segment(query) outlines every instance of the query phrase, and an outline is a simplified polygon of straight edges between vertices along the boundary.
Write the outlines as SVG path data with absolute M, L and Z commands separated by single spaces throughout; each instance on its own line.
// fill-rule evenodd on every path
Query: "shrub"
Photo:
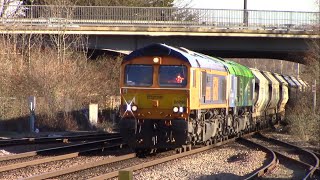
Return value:
M 301 94 L 299 99 L 296 102 L 294 107 L 288 107 L 286 112 L 287 114 L 287 119 L 289 123 L 289 132 L 292 134 L 297 136 L 306 141 L 312 141 L 319 142 L 320 140 L 319 136 L 320 132 L 320 113 L 318 110 L 314 115 L 313 111 L 312 98 L 306 94 Z
M 48 39 L 39 35 L 39 37 L 33 37 L 30 45 L 24 43 L 27 38 L 23 37 L 15 37 L 3 36 L 0 40 L 1 47 L 7 47 L 0 50 L 0 67 L 0 98 L 1 96 L 0 106 L 17 110 L 15 111 L 5 111 L 0 111 L 0 120 L 8 120 L 23 117 L 28 119 L 29 113 L 27 101 L 29 96 L 36 96 L 36 117 L 37 125 L 44 129 L 72 130 L 87 128 L 88 118 L 83 113 L 85 108 L 87 110 L 90 103 L 99 103 L 99 110 L 107 109 L 107 98 L 111 96 L 116 96 L 119 92 L 118 88 L 120 65 L 122 58 L 121 56 L 113 58 L 104 56 L 94 60 L 87 59 L 86 49 L 78 50 L 69 47 L 75 44 L 74 40 L 63 42 L 70 48 L 63 48 L 59 45 L 54 46 L 42 44 Z

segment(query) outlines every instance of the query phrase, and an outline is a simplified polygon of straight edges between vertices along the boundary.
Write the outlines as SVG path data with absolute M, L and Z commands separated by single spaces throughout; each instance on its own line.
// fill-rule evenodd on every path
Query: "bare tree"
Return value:
M 126 0 L 68 0 L 64 0 L 66 1 L 61 3 L 72 5 L 87 6 L 123 6 L 142 7 L 172 7 L 173 5 L 174 0 Z M 47 1 L 41 0 L 35 0 L 33 4 L 40 4 L 55 5 L 59 5 L 59 3 L 54 0 L 45 0 Z
M 23 5 L 23 1 L 17 0 L 0 0 L 0 17 L 5 18 L 23 17 L 26 15 L 25 12 L 26 8 L 21 5 Z

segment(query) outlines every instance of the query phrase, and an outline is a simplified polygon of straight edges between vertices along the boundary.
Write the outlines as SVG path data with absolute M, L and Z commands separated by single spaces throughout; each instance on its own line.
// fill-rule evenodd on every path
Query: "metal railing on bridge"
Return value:
M 133 26 L 156 27 L 194 27 L 240 29 L 267 29 L 308 30 L 312 30 L 316 26 L 320 19 L 319 12 L 304 12 L 282 11 L 248 10 L 207 9 L 178 8 L 144 7 L 124 7 L 90 6 L 50 6 L 38 5 L 28 6 L 0 6 L 0 26 L 10 25 L 14 23 L 23 25 L 53 27 L 69 27 L 92 26 Z

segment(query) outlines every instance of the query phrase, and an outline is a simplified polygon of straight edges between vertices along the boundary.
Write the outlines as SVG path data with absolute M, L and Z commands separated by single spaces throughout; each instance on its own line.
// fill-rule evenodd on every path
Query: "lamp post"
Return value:
M 31 22 L 33 22 L 33 4 L 34 0 L 30 0 L 31 5 L 30 9 L 31 7 Z
M 243 22 L 244 26 L 248 26 L 248 17 L 247 4 L 247 0 L 244 0 L 244 9 Z

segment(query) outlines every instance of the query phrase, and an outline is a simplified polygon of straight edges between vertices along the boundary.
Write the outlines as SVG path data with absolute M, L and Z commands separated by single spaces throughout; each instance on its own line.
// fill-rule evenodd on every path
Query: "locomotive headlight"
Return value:
M 131 111 L 132 110 L 131 105 L 127 105 L 127 106 L 126 110 L 129 111 Z
M 183 107 L 179 107 L 179 112 L 182 113 L 184 112 L 184 108 Z
M 176 113 L 180 110 L 179 109 L 178 107 L 173 107 L 173 112 Z
M 132 111 L 135 112 L 137 111 L 138 107 L 135 105 L 134 104 L 131 108 Z
M 160 61 L 160 57 L 154 57 L 153 60 L 154 63 L 159 63 Z

